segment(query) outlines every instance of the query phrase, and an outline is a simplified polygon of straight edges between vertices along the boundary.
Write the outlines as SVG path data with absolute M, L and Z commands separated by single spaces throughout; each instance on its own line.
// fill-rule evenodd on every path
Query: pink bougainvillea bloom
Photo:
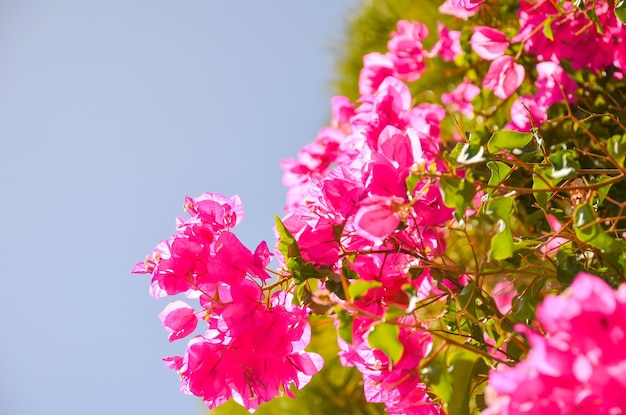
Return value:
M 495 96 L 502 99 L 506 99 L 516 92 L 523 81 L 525 76 L 525 70 L 523 66 L 514 62 L 513 56 L 504 55 L 493 60 L 487 74 L 483 80 L 483 87 L 493 91 Z
M 626 282 L 615 291 L 599 277 L 580 272 L 568 289 L 558 296 L 547 296 L 537 310 L 537 321 L 543 331 L 538 332 L 523 325 L 515 328 L 527 336 L 531 348 L 526 358 L 514 367 L 500 368 L 489 375 L 490 407 L 482 413 L 489 415 L 546 414 L 623 414 L 626 410 L 626 379 L 623 374 L 626 367 L 626 350 L 623 345 L 626 340 Z
M 404 200 L 398 197 L 371 196 L 371 197 L 362 202 L 361 208 L 357 212 L 354 218 L 354 225 L 358 234 L 363 237 L 374 242 L 380 242 L 396 230 L 401 221 L 400 216 L 400 212 L 404 206 Z
M 344 366 L 354 366 L 362 373 L 366 400 L 370 402 L 385 404 L 387 413 L 395 415 L 444 415 L 441 409 L 433 403 L 427 393 L 425 385 L 420 382 L 419 371 L 415 370 L 424 356 L 428 354 L 433 343 L 430 335 L 422 331 L 402 327 L 398 339 L 404 347 L 404 352 L 401 359 L 393 366 L 387 356 L 380 351 L 372 348 L 367 342 L 367 335 L 371 327 L 371 320 L 360 318 L 355 318 L 353 326 L 353 341 L 351 345 L 339 339 L 340 352 L 339 356 Z
M 392 37 L 388 44 L 389 56 L 392 60 L 394 64 L 394 76 L 398 77 L 406 81 L 411 82 L 415 81 L 420 78 L 421 74 L 425 68 L 424 60 L 427 54 L 422 45 L 422 40 L 428 36 L 428 28 L 422 23 L 403 20 L 397 21 L 397 30 L 391 33 Z
M 451 110 L 465 115 L 472 114 L 474 110 L 474 108 L 471 102 L 480 92 L 480 88 L 478 86 L 474 85 L 467 79 L 466 79 L 458 85 L 454 90 L 449 93 L 443 93 L 441 96 L 441 102 L 444 104 L 449 105 Z
M 549 108 L 541 103 L 532 95 L 521 95 L 512 105 L 510 111 L 511 117 L 511 121 L 504 126 L 504 129 L 526 132 L 530 131 L 533 124 L 538 125 L 547 119 L 547 112 Z
M 394 75 L 395 69 L 394 63 L 391 57 L 377 52 L 373 52 L 363 56 L 363 67 L 361 70 L 359 78 L 359 93 L 362 95 L 373 94 L 379 87 L 385 78 Z
M 558 102 L 562 102 L 564 99 L 570 102 L 574 102 L 576 93 L 578 86 L 576 82 L 569 76 L 557 62 L 539 62 L 536 66 L 538 76 L 535 82 L 537 89 L 535 96 L 542 104 L 548 107 Z
M 355 107 L 346 96 L 336 96 L 331 99 L 332 119 L 332 127 L 336 128 L 345 129 L 349 131 L 350 118 L 355 114 Z
M 550 236 L 545 243 L 546 244 L 541 245 L 540 250 L 543 254 L 549 256 L 553 256 L 557 254 L 560 247 L 570 241 L 568 238 L 563 237 L 559 236 Z M 552 215 L 548 213 L 547 218 L 548 222 L 554 234 L 558 235 L 561 230 L 564 226 Z
M 229 228 L 233 228 L 242 221 L 244 214 L 243 206 L 239 197 L 236 195 L 230 198 L 217 193 L 205 193 L 195 198 L 186 197 L 185 202 L 185 210 L 191 215 L 196 215 L 204 222 L 215 225 L 216 229 Z
M 512 306 L 512 302 L 517 293 L 515 286 L 512 282 L 508 281 L 501 281 L 496 283 L 492 291 L 492 296 L 495 302 L 498 309 L 503 315 L 508 314 L 511 310 Z
M 442 23 L 438 21 L 437 24 L 438 36 L 438 40 L 431 50 L 428 56 L 441 56 L 444 61 L 449 62 L 454 61 L 456 57 L 463 53 L 460 41 L 461 32 L 459 31 L 450 30 Z
M 180 373 L 183 390 L 203 398 L 209 409 L 219 406 L 231 397 L 249 410 L 255 410 L 260 404 L 279 396 L 281 389 L 291 397 L 290 383 L 300 390 L 321 368 L 324 362 L 319 355 L 303 351 L 310 341 L 310 327 L 307 320 L 307 311 L 303 308 L 293 305 L 293 296 L 283 291 L 275 293 L 270 302 L 270 308 L 251 297 L 232 291 L 238 298 L 231 306 L 227 306 L 219 316 L 212 316 L 209 322 L 216 321 L 216 329 L 208 332 L 206 336 L 197 336 L 190 341 L 185 356 L 171 358 L 165 363 Z
M 198 320 L 193 308 L 182 301 L 175 301 L 168 304 L 165 308 L 159 315 L 159 317 L 162 322 L 165 329 L 171 333 L 167 339 L 171 342 L 183 338 L 191 334 L 197 326 Z
M 504 34 L 496 29 L 484 26 L 477 26 L 472 29 L 473 33 L 470 39 L 470 44 L 475 53 L 482 58 L 490 61 L 502 56 L 509 46 L 509 42 Z
M 446 0 L 439 8 L 439 12 L 443 14 L 452 15 L 456 17 L 461 19 L 465 18 L 470 17 L 477 13 L 480 5 L 484 0 Z

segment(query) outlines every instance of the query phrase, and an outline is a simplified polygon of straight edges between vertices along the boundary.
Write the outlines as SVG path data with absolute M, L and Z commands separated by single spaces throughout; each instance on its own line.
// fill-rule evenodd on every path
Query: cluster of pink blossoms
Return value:
M 359 80 L 360 97 L 356 104 L 341 96 L 332 99 L 332 125 L 322 128 L 315 140 L 300 151 L 297 158 L 283 161 L 284 183 L 289 188 L 284 225 L 294 238 L 303 261 L 331 275 L 314 298 L 326 298 L 352 316 L 352 342 L 339 339 L 341 363 L 361 371 L 367 400 L 384 404 L 391 415 L 440 415 L 444 411 L 432 401 L 419 375 L 420 361 L 431 351 L 432 339 L 412 313 L 415 303 L 441 292 L 424 264 L 445 250 L 442 230 L 452 217 L 452 210 L 444 205 L 437 176 L 447 171 L 440 157 L 441 125 L 447 109 L 435 103 L 414 104 L 407 83 L 420 79 L 429 59 L 437 57 L 452 63 L 462 54 L 461 33 L 437 23 L 438 40 L 429 51 L 423 47 L 429 30 L 422 23 L 401 20 L 389 39 L 387 52 L 366 54 Z M 180 300 L 171 303 L 159 314 L 171 342 L 194 334 L 200 319 L 206 323 L 205 332 L 190 339 L 185 354 L 164 359 L 181 376 L 182 391 L 202 397 L 211 409 L 232 398 L 250 410 L 283 393 L 291 395 L 290 384 L 301 389 L 322 366 L 322 357 L 305 351 L 310 335 L 307 307 L 294 305 L 291 293 L 279 290 L 270 295 L 266 268 L 271 255 L 264 241 L 252 253 L 231 231 L 244 217 L 240 199 L 205 193 L 197 198 L 187 198 L 185 208 L 191 218 L 178 220 L 176 234 L 159 244 L 144 262 L 137 264 L 132 272 L 152 274 L 151 293 L 156 297 L 183 294 L 200 302 L 197 309 Z M 580 275 L 565 295 L 547 298 L 537 315 L 543 334 L 525 328 L 532 349 L 527 359 L 514 368 L 492 372 L 489 385 L 498 395 L 485 414 L 547 413 L 624 413 L 626 356 L 619 346 L 626 340 L 626 284 L 615 293 L 596 277 Z M 470 116 L 475 112 L 472 102 L 484 88 L 501 100 L 512 99 L 510 122 L 503 128 L 524 131 L 548 118 L 547 109 L 559 102 L 574 102 L 578 86 L 563 67 L 611 72 L 620 78 L 626 64 L 625 29 L 614 16 L 612 1 L 592 1 L 599 28 L 570 1 L 561 2 L 558 9 L 553 1 L 541 0 L 534 2 L 522 1 L 518 12 L 520 31 L 511 38 L 493 27 L 475 26 L 469 42 L 472 51 L 490 66 L 482 80 L 465 78 L 439 101 L 452 112 Z M 380 323 L 397 323 L 401 357 L 396 361 L 369 343 L 369 336 Z M 464 19 L 476 15 L 485 0 L 446 0 L 439 12 Z M 356 281 L 371 283 L 371 289 L 352 298 L 343 289 Z M 532 57 L 532 66 L 520 61 L 529 58 L 512 52 L 515 43 Z M 508 312 L 513 291 L 503 291 L 508 298 L 499 305 L 503 313 Z M 442 282 L 449 287 L 463 287 L 466 277 Z M 532 94 L 519 94 L 523 82 L 532 83 Z
M 243 208 L 238 197 L 228 198 L 218 194 L 206 193 L 196 198 L 186 198 L 185 209 L 192 217 L 178 220 L 176 233 L 168 240 L 161 242 L 145 260 L 134 267 L 133 273 L 147 273 L 152 275 L 151 293 L 155 298 L 180 294 L 199 301 L 199 308 L 195 309 L 183 301 L 175 301 L 169 304 L 160 315 L 164 328 L 170 332 L 169 340 L 174 341 L 192 335 L 200 319 L 206 322 L 206 331 L 190 340 L 184 355 L 165 358 L 167 365 L 178 372 L 181 378 L 183 392 L 201 397 L 211 409 L 232 398 L 251 411 L 282 393 L 291 395 L 290 384 L 300 388 L 307 384 L 311 377 L 321 369 L 323 362 L 319 355 L 303 351 L 310 340 L 310 327 L 307 319 L 309 310 L 294 305 L 292 295 L 284 291 L 278 291 L 270 296 L 263 288 L 270 277 L 265 270 L 270 260 L 270 253 L 265 242 L 260 243 L 254 253 L 247 249 L 230 230 L 240 222 L 243 216 Z
M 443 246 L 440 226 L 452 219 L 451 210 L 444 205 L 436 179 L 420 179 L 411 190 L 406 181 L 412 173 L 441 172 L 444 166 L 438 159 L 440 140 L 440 123 L 446 111 L 436 104 L 423 104 L 413 107 L 411 95 L 406 85 L 397 78 L 387 76 L 373 93 L 364 95 L 357 107 L 343 97 L 333 98 L 333 118 L 331 126 L 321 130 L 315 141 L 301 150 L 297 160 L 285 160 L 282 165 L 285 170 L 284 183 L 289 186 L 287 214 L 283 222 L 296 239 L 304 261 L 322 267 L 331 267 L 336 274 L 345 275 L 347 268 L 358 275 L 360 281 L 370 281 L 377 285 L 344 307 L 354 318 L 352 343 L 340 341 L 342 364 L 359 368 L 363 376 L 366 397 L 370 402 L 384 402 L 389 414 L 440 414 L 440 409 L 431 403 L 425 387 L 420 381 L 418 363 L 431 347 L 432 339 L 424 331 L 421 322 L 405 317 L 399 338 L 404 350 L 401 359 L 393 365 L 385 354 L 373 348 L 367 341 L 368 334 L 393 305 L 410 311 L 411 298 L 407 293 L 407 285 L 416 293 L 413 302 L 428 297 L 435 290 L 427 268 L 413 278 L 409 270 L 423 265 L 419 258 L 430 258 L 442 252 Z
M 567 290 L 560 295 L 547 297 L 537 311 L 537 319 L 541 332 L 522 326 L 516 327 L 518 331 L 525 333 L 532 348 L 525 359 L 516 366 L 491 372 L 489 386 L 497 396 L 483 415 L 549 414 L 599 414 L 618 415 L 626 413 L 626 290 L 626 283 L 622 284 L 617 291 L 612 290 L 605 281 L 592 275 L 580 273 Z

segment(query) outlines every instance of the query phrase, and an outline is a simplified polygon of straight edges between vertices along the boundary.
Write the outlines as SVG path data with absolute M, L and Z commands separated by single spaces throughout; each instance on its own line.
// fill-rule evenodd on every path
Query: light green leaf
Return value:
M 275 217 L 276 227 L 280 240 L 279 238 L 278 248 L 285 258 L 289 258 L 302 257 L 297 243 L 295 239 L 289 230 L 285 226 L 282 222 L 280 218 L 276 215 Z
M 346 310 L 341 310 L 336 314 L 339 319 L 339 323 L 338 332 L 340 337 L 347 343 L 352 344 L 353 340 L 353 316 L 349 314 Z
M 404 347 L 398 338 L 399 334 L 399 328 L 397 325 L 388 323 L 381 323 L 376 325 L 375 325 L 368 335 L 368 342 L 370 346 L 384 352 L 389 358 L 393 364 L 398 363 L 402 356 L 404 351 Z
M 534 135 L 531 133 L 524 133 L 516 131 L 506 130 L 501 130 L 493 133 L 487 144 L 489 153 L 494 154 L 498 153 L 503 150 L 511 150 L 522 149 L 532 141 Z
M 551 25 L 554 20 L 554 16 L 548 16 L 545 20 L 543 24 L 543 35 L 551 41 L 554 41 L 554 36 L 553 31 Z
M 356 280 L 350 284 L 348 290 L 351 298 L 354 299 L 364 295 L 372 288 L 378 287 L 382 287 L 382 282 L 378 281 Z
M 549 198 L 549 194 L 548 190 L 552 188 L 554 185 L 555 180 L 549 176 L 549 172 L 553 169 L 550 167 L 543 167 L 535 166 L 535 172 L 533 175 L 533 182 L 532 189 L 534 190 L 533 195 L 541 208 L 546 209 Z
M 466 208 L 473 205 L 473 198 L 476 192 L 473 183 L 467 179 L 444 177 L 440 179 L 440 186 L 445 206 L 456 208 L 455 214 L 455 218 L 459 221 L 463 218 Z
M 510 166 L 503 162 L 497 161 L 488 161 L 487 166 L 491 172 L 491 176 L 488 182 L 489 186 L 497 186 L 504 182 L 508 175 L 511 170 Z M 490 188 L 487 193 L 491 195 L 496 189 L 494 188 Z
M 486 213 L 492 216 L 496 221 L 496 234 L 492 237 L 489 255 L 491 259 L 500 260 L 511 258 L 513 255 L 513 235 L 510 226 L 510 216 L 512 211 L 514 196 L 508 196 L 506 197 L 500 197 L 492 199 L 487 206 Z
M 620 167 L 624 165 L 624 161 L 626 157 L 626 135 L 617 135 L 610 138 L 607 144 L 607 149 L 609 153 L 617 163 Z M 623 12 L 626 14 L 626 7 Z

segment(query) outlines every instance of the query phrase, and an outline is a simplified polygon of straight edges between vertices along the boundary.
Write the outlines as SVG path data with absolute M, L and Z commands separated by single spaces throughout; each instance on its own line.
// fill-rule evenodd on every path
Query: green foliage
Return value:
M 385 50 L 391 32 L 395 30 L 397 21 L 403 19 L 420 21 L 426 24 L 432 33 L 436 33 L 436 22 L 438 3 L 429 1 L 399 0 L 364 0 L 360 9 L 352 18 L 348 24 L 346 37 L 349 41 L 338 60 L 337 67 L 338 76 L 334 83 L 334 87 L 338 94 L 346 96 L 355 101 L 359 96 L 358 91 L 358 85 L 359 73 L 363 65 L 363 56 L 368 53 Z M 443 78 L 434 73 L 429 75 L 428 82 L 441 82 Z

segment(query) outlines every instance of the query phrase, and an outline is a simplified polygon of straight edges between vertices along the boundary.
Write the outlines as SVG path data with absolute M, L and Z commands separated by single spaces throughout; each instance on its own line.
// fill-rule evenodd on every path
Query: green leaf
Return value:
M 486 164 L 491 172 L 491 176 L 488 182 L 489 186 L 497 186 L 504 182 L 508 175 L 511 170 L 510 166 L 503 162 L 497 161 L 490 161 Z M 493 188 L 488 189 L 488 194 L 491 194 L 497 189 Z
M 336 314 L 340 321 L 338 331 L 340 337 L 347 343 L 352 344 L 353 340 L 353 316 L 349 314 L 346 310 L 341 310 Z
M 475 145 L 468 143 L 462 145 L 459 155 L 456 159 L 457 163 L 465 165 L 481 163 L 486 161 L 485 153 L 483 145 Z
M 391 321 L 399 317 L 407 315 L 407 310 L 404 309 L 395 305 L 391 305 L 387 310 L 384 315 L 384 319 L 387 321 Z
M 624 135 L 617 135 L 610 138 L 607 144 L 607 149 L 609 153 L 617 163 L 621 167 L 623 167 L 626 156 L 626 134 Z M 624 8 L 624 12 L 626 15 L 626 8 Z
M 449 369 L 454 387 L 449 401 L 447 407 L 449 414 L 468 415 L 472 381 L 472 373 L 477 356 L 469 351 L 461 351 L 453 355 L 449 360 Z
M 533 183 L 532 187 L 533 191 L 533 195 L 539 206 L 546 210 L 547 205 L 550 195 L 548 191 L 554 184 L 554 179 L 548 176 L 547 172 L 550 168 L 535 166 L 535 172 L 533 175 Z
M 498 261 L 507 259 L 513 257 L 513 235 L 510 226 L 510 217 L 513 205 L 513 196 L 501 197 L 492 199 L 487 206 L 486 213 L 492 216 L 496 221 L 496 234 L 492 237 L 491 242 L 489 257 Z
M 615 239 L 608 235 L 597 221 L 597 218 L 592 206 L 588 203 L 577 206 L 574 215 L 574 230 L 578 239 L 600 250 L 604 253 L 619 253 L 623 252 L 624 246 L 624 241 Z
M 543 298 L 542 290 L 546 282 L 546 278 L 538 278 L 531 283 L 531 285 L 521 285 L 517 287 L 518 295 L 513 300 L 514 309 L 513 310 L 513 317 L 526 324 L 530 324 L 535 318 L 536 312 L 536 308 Z
M 533 138 L 533 133 L 524 133 L 516 131 L 506 130 L 501 130 L 493 133 L 487 144 L 489 153 L 494 154 L 498 153 L 503 150 L 520 150 L 530 143 Z
M 426 382 L 440 399 L 444 402 L 446 413 L 453 415 L 468 415 L 470 412 L 470 400 L 472 392 L 472 383 L 475 366 L 481 359 L 475 354 L 469 351 L 462 349 L 453 347 L 449 347 L 445 353 L 440 353 L 432 359 L 424 369 L 423 374 Z
M 556 272 L 557 280 L 562 283 L 567 285 L 571 284 L 575 277 L 579 272 L 584 271 L 584 269 L 580 262 L 575 255 L 559 252 L 557 255 L 557 267 Z
M 418 184 L 420 180 L 420 176 L 416 174 L 411 174 L 407 177 L 406 182 L 407 190 L 408 194 L 412 195 L 414 193 L 416 185 Z
M 476 192 L 472 182 L 466 178 L 467 179 L 444 177 L 440 179 L 440 186 L 445 206 L 456 208 L 455 215 L 456 221 L 461 221 L 464 215 L 466 208 L 473 205 L 473 198 Z
M 354 299 L 364 295 L 372 288 L 378 287 L 382 287 L 383 284 L 379 281 L 356 280 L 349 285 L 348 290 L 351 298 Z
M 580 169 L 580 164 L 576 159 L 578 158 L 578 154 L 572 149 L 564 149 L 556 152 L 549 157 L 550 161 L 552 164 L 552 169 L 550 173 L 550 177 L 555 180 L 558 181 L 569 179 L 575 176 L 576 171 Z
M 615 7 L 615 14 L 622 23 L 626 23 L 626 1 L 622 0 L 616 2 Z
M 285 264 L 287 268 L 291 273 L 294 279 L 297 284 L 301 283 L 308 279 L 320 279 L 329 276 L 330 272 L 321 270 L 316 268 L 313 264 L 304 262 L 301 257 L 292 257 L 286 259 Z
M 297 243 L 295 239 L 289 230 L 285 226 L 277 215 L 275 215 L 276 228 L 279 235 L 279 239 L 278 248 L 285 258 L 284 259 L 302 257 Z
M 342 274 L 346 279 L 350 280 L 359 278 L 359 274 L 350 267 L 348 258 L 344 258 L 342 262 L 342 266 L 341 270 Z
M 374 326 L 368 337 L 368 342 L 370 346 L 384 352 L 389 358 L 393 364 L 398 363 L 402 356 L 404 351 L 404 347 L 398 338 L 400 332 L 399 328 L 396 324 L 386 323 L 381 323 Z
M 543 35 L 551 41 L 554 41 L 554 36 L 553 31 L 551 25 L 554 20 L 554 16 L 548 16 L 545 20 L 543 24 Z

